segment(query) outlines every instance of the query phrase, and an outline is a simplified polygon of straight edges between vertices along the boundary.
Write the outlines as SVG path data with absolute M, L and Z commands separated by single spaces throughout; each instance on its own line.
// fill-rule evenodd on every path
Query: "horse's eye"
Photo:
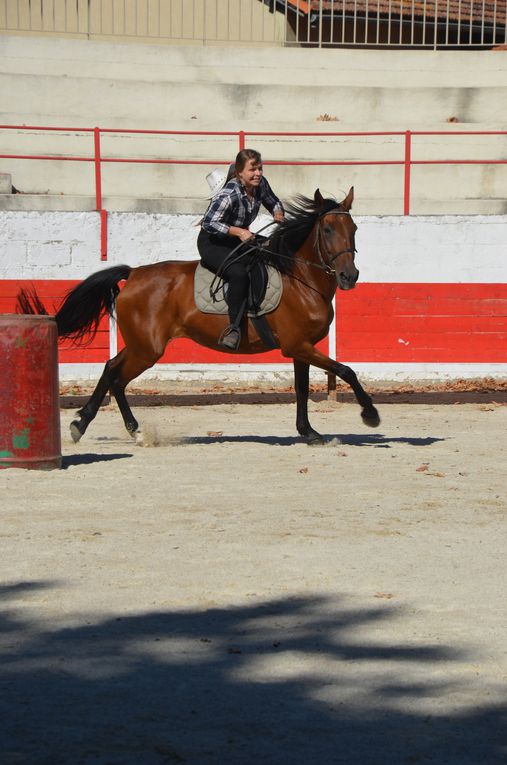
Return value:
M 327 235 L 331 235 L 333 232 L 332 226 L 326 225 L 324 227 L 324 233 Z

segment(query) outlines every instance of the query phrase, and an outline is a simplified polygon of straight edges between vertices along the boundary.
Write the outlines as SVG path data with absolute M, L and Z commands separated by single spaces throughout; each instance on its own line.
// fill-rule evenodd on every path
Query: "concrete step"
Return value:
M 196 197 L 149 198 L 112 196 L 105 196 L 103 200 L 103 208 L 111 212 L 132 212 L 156 214 L 195 214 L 197 222 L 206 209 L 206 201 Z M 498 215 L 507 213 L 507 199 L 503 197 L 487 199 L 479 197 L 472 197 L 442 201 L 438 199 L 415 197 L 411 201 L 411 215 Z M 95 210 L 95 198 L 91 196 L 13 194 L 15 195 L 0 195 L 0 211 L 32 211 L 36 212 L 59 211 L 80 211 L 87 212 Z M 397 198 L 363 196 L 356 190 L 353 211 L 354 215 L 403 215 L 403 201 L 401 197 Z M 336 197 L 339 201 L 344 195 L 337 193 Z
M 359 205 L 370 199 L 375 211 L 401 212 L 404 180 L 402 165 L 297 166 L 294 161 L 404 161 L 404 136 L 330 137 L 332 132 L 428 130 L 503 130 L 507 125 L 507 54 L 489 51 L 371 51 L 145 45 L 50 38 L 0 36 L 0 123 L 90 128 L 157 129 L 229 132 L 252 131 L 246 142 L 262 152 L 270 181 L 281 198 L 300 192 L 310 196 L 317 187 L 337 196 L 355 184 Z M 172 159 L 197 160 L 200 165 L 102 163 L 103 194 L 115 205 L 165 209 L 175 197 L 190 209 L 205 208 L 208 191 L 204 176 L 220 163 L 230 163 L 238 150 L 238 135 L 159 136 L 134 134 L 102 134 L 102 151 L 104 158 Z M 507 198 L 507 175 L 504 164 L 412 167 L 412 204 L 443 211 L 495 208 Z M 63 206 L 72 198 L 92 196 L 95 187 L 94 162 L 3 160 L 0 166 L 20 192 L 64 197 Z M 0 130 L 0 154 L 80 156 L 93 159 L 93 134 Z M 507 137 L 466 136 L 452 138 L 436 136 L 413 137 L 413 160 L 503 159 L 507 154 Z M 326 132 L 326 138 L 262 136 L 258 132 Z M 287 166 L 269 166 L 269 160 L 287 161 Z
M 0 71 L 12 75 L 45 75 L 140 82 L 215 83 L 325 87 L 329 89 L 339 85 L 351 87 L 407 87 L 407 82 L 414 87 L 506 87 L 506 56 L 500 51 L 363 50 L 359 49 L 306 49 L 275 47 L 198 46 L 193 45 L 118 43 L 104 41 L 0 35 Z
M 0 74 L 0 89 L 4 95 L 1 104 L 1 120 L 5 124 L 9 115 L 19 124 L 68 125 L 74 127 L 92 127 L 96 124 L 106 127 L 131 127 L 135 119 L 138 124 L 157 129 L 171 128 L 176 123 L 195 118 L 195 130 L 212 119 L 239 121 L 254 129 L 279 117 L 282 108 L 288 130 L 290 123 L 304 121 L 315 124 L 321 115 L 327 114 L 339 121 L 366 126 L 372 122 L 385 121 L 402 129 L 407 125 L 437 123 L 443 125 L 451 118 L 471 123 L 507 124 L 507 77 L 505 86 L 436 86 L 392 85 L 387 81 L 381 86 L 355 85 L 339 80 L 330 87 L 327 83 L 308 85 L 251 84 L 186 82 L 147 82 L 136 79 L 128 80 L 64 77 L 60 75 L 5 74 Z

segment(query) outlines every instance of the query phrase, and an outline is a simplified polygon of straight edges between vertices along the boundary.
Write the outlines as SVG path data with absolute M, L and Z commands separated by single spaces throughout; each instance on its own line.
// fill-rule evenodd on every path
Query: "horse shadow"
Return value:
M 62 456 L 62 460 L 61 469 L 65 470 L 70 467 L 86 465 L 101 462 L 107 462 L 134 457 L 133 455 L 128 453 L 104 454 L 92 453 L 85 453 L 81 454 Z
M 376 433 L 374 434 L 346 434 L 326 435 L 322 437 L 323 442 L 314 446 L 337 446 L 341 445 L 356 446 L 369 446 L 379 448 L 390 448 L 395 444 L 404 444 L 419 447 L 426 447 L 447 439 L 436 437 L 392 437 Z M 179 443 L 183 445 L 207 445 L 227 443 L 255 443 L 273 446 L 292 446 L 304 443 L 303 439 L 299 436 L 290 436 L 224 435 L 216 435 L 183 437 Z

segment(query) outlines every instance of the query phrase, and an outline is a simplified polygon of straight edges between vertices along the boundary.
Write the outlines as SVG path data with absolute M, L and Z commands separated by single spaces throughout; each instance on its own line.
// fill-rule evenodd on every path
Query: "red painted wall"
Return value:
M 352 362 L 507 363 L 507 284 L 474 284 L 360 283 L 353 291 L 337 294 L 336 330 L 336 358 Z M 231 363 L 277 363 L 288 362 L 277 350 L 254 356 L 224 354 L 203 348 L 188 340 L 180 339 L 171 342 L 160 363 L 210 364 Z M 17 280 L 0 280 L 0 313 L 15 313 L 16 297 L 20 288 L 34 286 L 49 312 L 53 313 L 67 292 L 76 284 L 76 280 Z M 109 329 L 107 318 L 102 321 L 99 332 L 88 347 L 77 346 L 67 341 L 60 344 L 60 363 L 105 362 L 109 357 Z M 319 347 L 326 353 L 327 344 L 325 340 Z

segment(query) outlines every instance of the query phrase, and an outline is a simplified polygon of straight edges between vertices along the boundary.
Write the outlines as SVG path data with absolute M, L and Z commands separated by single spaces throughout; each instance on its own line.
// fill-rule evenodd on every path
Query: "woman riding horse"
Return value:
M 115 265 L 92 274 L 68 293 L 55 315 L 59 337 L 88 343 L 95 334 L 103 317 L 116 311 L 117 324 L 126 345 L 106 365 L 93 393 L 71 424 L 72 437 L 76 441 L 81 438 L 96 415 L 108 390 L 115 398 L 128 431 L 142 444 L 142 432 L 124 393 L 128 383 L 158 362 L 171 339 L 185 337 L 211 349 L 218 349 L 217 336 L 224 331 L 226 317 L 200 312 L 195 303 L 194 284 L 197 261 L 165 261 L 135 268 L 127 265 Z M 367 425 L 375 427 L 380 423 L 379 414 L 351 368 L 325 355 L 316 345 L 327 335 L 333 316 L 333 301 L 337 288 L 345 291 L 353 289 L 358 279 L 358 271 L 355 265 L 355 224 L 350 213 L 353 197 L 353 188 L 342 202 L 323 198 L 317 188 L 313 199 L 300 196 L 288 206 L 286 218 L 269 237 L 269 247 L 260 247 L 259 256 L 282 272 L 283 294 L 278 306 L 267 315 L 268 323 L 284 357 L 293 359 L 297 409 L 296 414 L 296 430 L 309 443 L 323 442 L 308 420 L 309 365 L 338 376 L 351 387 L 361 408 L 361 416 Z M 265 352 L 267 347 L 249 321 L 241 340 L 240 353 L 256 354 Z M 35 291 L 30 294 L 22 291 L 18 298 L 18 307 L 21 313 L 47 313 Z
M 258 214 L 261 203 L 271 212 L 276 222 L 282 222 L 284 218 L 284 210 L 281 202 L 273 192 L 267 180 L 264 176 L 261 155 L 256 150 L 244 149 L 236 157 L 232 178 L 228 179 L 223 189 L 214 196 L 202 222 L 197 244 L 202 264 L 214 273 L 219 273 L 228 284 L 227 299 L 230 323 L 219 339 L 219 345 L 234 350 L 238 348 L 241 338 L 240 324 L 247 299 L 249 284 L 248 268 L 255 256 L 255 249 L 240 246 L 253 237 L 249 227 Z M 230 257 L 236 249 L 235 257 Z

